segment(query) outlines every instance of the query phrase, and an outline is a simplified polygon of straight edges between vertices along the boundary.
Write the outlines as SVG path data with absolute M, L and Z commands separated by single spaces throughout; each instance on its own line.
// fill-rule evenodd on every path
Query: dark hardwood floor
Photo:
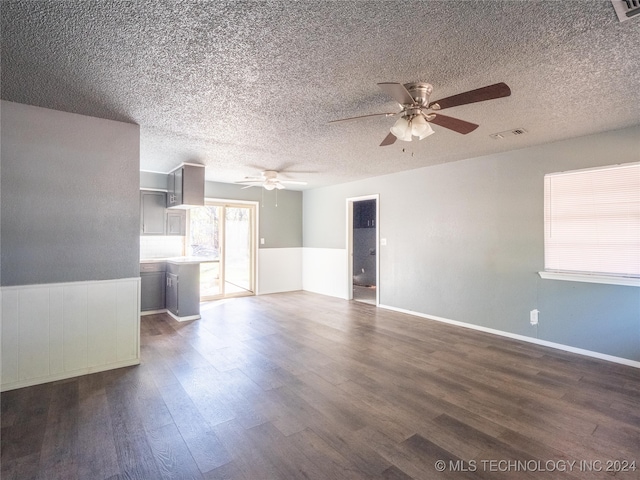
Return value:
M 639 479 L 640 470 L 631 471 L 633 460 L 640 469 L 640 370 L 486 334 L 343 300 L 302 292 L 227 300 L 204 305 L 201 321 L 177 323 L 164 314 L 142 317 L 142 365 L 2 393 L 2 479 L 244 479 L 345 479 L 596 478 Z

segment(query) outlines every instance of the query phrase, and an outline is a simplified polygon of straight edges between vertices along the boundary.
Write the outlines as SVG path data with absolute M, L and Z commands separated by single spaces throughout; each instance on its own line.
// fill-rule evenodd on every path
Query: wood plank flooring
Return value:
M 203 305 L 201 321 L 177 323 L 165 314 L 142 317 L 141 365 L 2 393 L 2 479 L 240 479 L 437 479 L 504 478 L 640 479 L 640 470 L 619 471 L 632 460 L 640 468 L 640 370 L 376 308 L 370 305 L 301 292 L 220 301 Z M 444 472 L 435 469 L 444 460 Z

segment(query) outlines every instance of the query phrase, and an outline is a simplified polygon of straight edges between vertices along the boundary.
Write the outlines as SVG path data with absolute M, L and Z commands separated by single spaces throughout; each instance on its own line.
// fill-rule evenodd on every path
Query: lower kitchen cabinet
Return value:
M 140 267 L 141 285 L 141 311 L 146 311 L 161 310 L 165 308 L 165 275 L 166 266 L 165 262 L 151 262 L 149 263 L 141 263 Z
M 178 315 L 178 280 L 179 278 L 177 274 L 167 273 L 166 278 L 166 309 L 173 313 L 174 315 Z
M 200 273 L 200 265 L 197 263 L 186 263 L 180 264 L 168 263 L 167 268 L 166 291 L 166 307 L 169 312 L 181 319 L 200 318 L 200 295 L 199 291 Z

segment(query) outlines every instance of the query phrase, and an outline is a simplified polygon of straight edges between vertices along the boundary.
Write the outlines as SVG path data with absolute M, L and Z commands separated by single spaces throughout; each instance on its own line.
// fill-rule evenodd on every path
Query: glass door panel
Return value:
M 224 250 L 225 282 L 225 294 L 253 293 L 252 268 L 252 206 L 225 206 L 225 246 Z
M 200 291 L 201 301 L 222 295 L 220 256 L 221 246 L 222 213 L 223 207 L 216 205 L 208 205 L 203 207 L 194 208 L 190 210 L 189 233 L 188 242 L 190 255 L 209 258 L 212 262 L 200 263 Z
M 255 244 L 254 237 L 255 207 L 251 205 L 244 205 L 217 203 L 212 203 L 202 207 L 192 208 L 189 213 L 188 250 L 190 255 L 207 258 L 209 260 L 200 264 L 200 301 L 212 300 L 229 296 L 248 295 L 255 293 L 254 280 Z

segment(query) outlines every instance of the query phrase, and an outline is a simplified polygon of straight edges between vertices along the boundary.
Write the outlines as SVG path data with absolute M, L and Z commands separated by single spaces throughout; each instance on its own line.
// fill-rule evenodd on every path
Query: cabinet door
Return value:
M 166 216 L 166 235 L 175 235 L 182 236 L 186 235 L 186 210 L 168 210 Z
M 182 169 L 182 190 L 181 203 L 188 205 L 204 205 L 205 168 L 191 165 L 185 165 Z
M 177 169 L 174 173 L 174 187 L 175 203 L 172 205 L 181 205 L 183 202 L 183 168 Z
M 354 228 L 375 228 L 376 210 L 376 200 L 365 200 L 356 202 L 353 205 L 353 224 Z
M 166 273 L 166 308 L 174 314 L 178 316 L 178 282 L 179 278 L 178 275 L 171 273 Z
M 164 192 L 153 192 L 143 191 L 141 194 L 141 235 L 163 235 L 165 232 L 165 206 L 166 202 Z
M 365 222 L 367 228 L 371 228 L 375 227 L 376 213 L 376 200 L 366 201 L 365 212 Z
M 147 273 L 141 273 L 141 311 L 154 310 L 160 310 L 165 308 L 165 272 L 151 272 Z

